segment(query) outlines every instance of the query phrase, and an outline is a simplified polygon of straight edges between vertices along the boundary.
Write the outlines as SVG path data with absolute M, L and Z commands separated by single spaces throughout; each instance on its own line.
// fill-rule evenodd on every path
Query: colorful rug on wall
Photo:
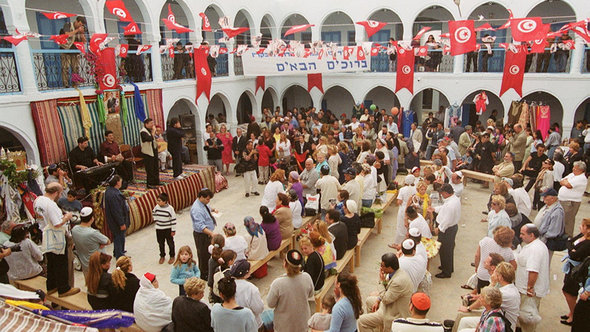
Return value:
M 156 198 L 162 192 L 166 192 L 169 196 L 169 203 L 177 211 L 181 210 L 191 205 L 197 198 L 198 192 L 203 188 L 209 188 L 215 191 L 215 167 L 202 165 L 183 165 L 183 171 L 187 175 L 184 179 L 178 180 L 174 180 L 171 171 L 160 172 L 160 180 L 165 184 L 157 189 L 147 189 L 145 185 L 145 170 L 141 168 L 135 172 L 136 183 L 128 187 L 126 191 L 130 197 L 129 201 L 130 219 L 131 224 L 127 231 L 127 235 L 137 231 L 153 223 L 152 215 L 152 211 L 156 204 Z M 95 222 L 98 228 L 107 236 L 111 237 L 110 232 L 104 220 L 103 192 L 97 192 L 93 197 L 95 209 Z

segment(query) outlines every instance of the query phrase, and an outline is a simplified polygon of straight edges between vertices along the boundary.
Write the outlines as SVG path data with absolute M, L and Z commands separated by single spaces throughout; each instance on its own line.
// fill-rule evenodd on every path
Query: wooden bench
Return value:
M 384 213 L 387 208 L 396 200 L 397 195 L 389 193 L 386 193 L 384 198 L 383 196 L 381 199 L 381 203 L 372 205 L 372 208 L 381 209 Z M 377 233 L 380 234 L 382 230 L 382 219 L 384 218 L 380 217 L 382 218 L 377 218 L 375 221 L 375 226 L 377 229 Z
M 81 290 L 79 293 L 69 296 L 60 298 L 57 293 L 47 294 L 46 299 L 51 302 L 69 310 L 93 310 L 87 299 L 87 293 Z M 46 293 L 47 293 L 46 286 L 46 278 L 38 275 L 37 277 L 25 280 L 15 280 L 14 283 L 17 288 L 28 291 L 35 291 L 39 289 Z
M 433 166 L 434 164 L 432 160 L 420 160 L 420 166 L 421 168 L 425 166 Z
M 252 273 L 259 269 L 261 267 L 276 256 L 280 256 L 281 252 L 288 248 L 291 249 L 293 248 L 293 243 L 291 238 L 286 239 L 282 240 L 280 247 L 277 249 L 269 252 L 267 256 L 260 260 L 249 260 L 250 264 L 251 264 L 250 273 Z
M 316 312 L 320 312 L 323 299 L 330 291 L 337 280 L 337 276 L 343 271 L 346 266 L 348 266 L 351 273 L 355 272 L 354 271 L 354 262 L 355 250 L 350 248 L 341 259 L 337 261 L 336 269 L 337 273 L 336 275 L 332 275 L 325 279 L 324 285 L 319 293 L 315 295 L 316 308 Z
M 361 249 L 364 244 L 368 239 L 373 229 L 369 228 L 361 228 L 361 230 L 359 234 L 358 235 L 358 242 L 354 249 L 355 251 L 355 264 L 356 266 L 360 266 Z
M 495 176 L 493 174 L 489 174 L 470 170 L 461 170 L 463 177 L 464 181 L 464 185 L 466 185 L 466 178 L 470 178 L 474 179 L 479 180 L 493 184 L 495 180 Z

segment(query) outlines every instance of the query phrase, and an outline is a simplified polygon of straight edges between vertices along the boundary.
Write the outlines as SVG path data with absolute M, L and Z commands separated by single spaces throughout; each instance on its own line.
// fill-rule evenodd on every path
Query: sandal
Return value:
M 465 284 L 460 286 L 460 287 L 464 289 L 471 290 L 475 289 L 470 286 Z

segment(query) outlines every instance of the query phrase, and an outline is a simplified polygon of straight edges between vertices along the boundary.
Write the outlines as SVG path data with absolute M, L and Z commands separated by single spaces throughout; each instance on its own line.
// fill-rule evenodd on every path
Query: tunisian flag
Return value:
M 460 21 L 448 21 L 449 27 L 450 37 L 451 55 L 453 56 L 467 53 L 472 52 L 476 50 L 476 35 L 474 29 L 474 20 L 464 20 Z
M 46 17 L 51 20 L 62 19 L 72 17 L 76 15 L 74 14 L 73 14 L 62 12 L 57 11 L 55 12 L 43 12 L 42 14 Z
M 293 26 L 285 32 L 284 37 L 295 33 L 304 31 L 308 29 L 309 28 L 315 26 L 312 24 L 305 24 L 303 25 L 297 25 Z
M 106 6 L 112 14 L 118 16 L 121 21 L 128 22 L 132 22 L 134 21 L 128 10 L 127 10 L 123 1 L 119 0 L 108 0 L 105 4 Z
M 520 42 L 531 41 L 543 38 L 545 38 L 546 34 L 546 28 L 542 21 L 541 17 L 533 17 L 531 18 L 516 18 L 510 19 L 510 25 L 513 39 Z
M 409 92 L 413 94 L 414 70 L 414 61 L 415 59 L 413 50 L 408 50 L 402 47 L 397 46 L 397 64 L 396 87 L 396 93 L 403 88 L 407 88 Z
M 118 84 L 117 81 L 117 77 L 115 57 L 115 48 L 104 48 L 100 53 L 99 59 L 99 63 L 104 73 L 102 77 L 99 81 L 99 89 L 104 91 L 105 90 L 116 89 Z
M 142 33 L 138 25 L 135 21 L 133 21 L 123 28 L 124 30 L 124 34 L 125 36 L 132 35 L 142 34 Z
M 508 48 L 506 52 L 503 76 L 500 94 L 500 98 L 508 89 L 513 88 L 518 95 L 522 97 L 522 88 L 527 51 L 525 46 L 521 45 L 516 45 L 516 52 Z
M 361 25 L 365 28 L 367 35 L 369 38 L 384 27 L 388 23 L 384 22 L 380 22 L 372 20 L 369 20 L 365 21 L 360 21 L 355 23 Z
M 209 19 L 208 18 L 204 12 L 202 12 L 198 14 L 202 19 L 202 31 L 206 31 L 211 32 L 212 30 Z
M 197 81 L 197 85 L 196 98 L 195 103 L 198 103 L 198 99 L 204 92 L 208 100 L 210 100 L 210 93 L 212 82 L 211 72 L 210 71 L 207 60 L 208 51 L 206 47 L 199 47 L 194 50 L 194 61 Z

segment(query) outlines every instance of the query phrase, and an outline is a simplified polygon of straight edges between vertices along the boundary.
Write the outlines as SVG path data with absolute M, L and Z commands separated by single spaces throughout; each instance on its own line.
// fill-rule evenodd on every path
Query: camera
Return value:
M 0 248 L 3 250 L 10 249 L 12 253 L 13 252 L 19 252 L 21 251 L 21 247 L 20 244 L 17 244 L 10 247 L 9 247 L 2 245 Z

